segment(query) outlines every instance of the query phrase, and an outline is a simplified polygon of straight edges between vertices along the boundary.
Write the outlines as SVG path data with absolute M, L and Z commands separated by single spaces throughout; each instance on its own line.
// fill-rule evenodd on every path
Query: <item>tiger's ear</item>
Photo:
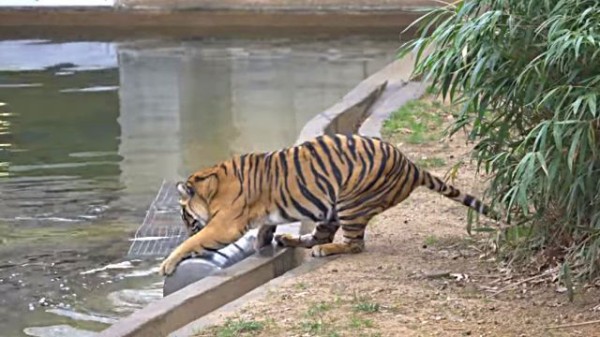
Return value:
M 202 196 L 208 201 L 212 200 L 218 190 L 219 181 L 218 174 L 213 172 L 202 176 L 196 175 L 192 179 L 198 188 L 197 184 L 201 184 Z
M 177 182 L 176 185 L 177 189 L 180 194 L 182 201 L 186 201 L 191 198 L 194 194 L 194 193 L 193 189 L 184 182 Z

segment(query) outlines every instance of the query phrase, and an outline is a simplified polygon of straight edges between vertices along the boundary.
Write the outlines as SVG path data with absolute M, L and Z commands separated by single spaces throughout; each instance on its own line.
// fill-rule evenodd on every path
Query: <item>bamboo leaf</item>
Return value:
M 573 110 L 575 114 L 577 114 L 580 106 L 583 101 L 584 97 L 582 96 L 581 96 L 577 98 L 577 99 L 572 105 Z
M 587 103 L 590 111 L 593 117 L 595 117 L 597 116 L 597 112 L 596 97 L 597 97 L 595 93 L 589 93 L 587 99 Z
M 562 129 L 560 124 L 556 123 L 553 126 L 553 136 L 556 147 L 560 152 L 563 148 L 562 143 Z
M 537 158 L 539 163 L 543 170 L 546 175 L 547 177 L 548 175 L 548 169 L 546 165 L 545 159 L 542 154 L 543 153 L 537 152 L 536 153 L 536 158 Z
M 577 130 L 572 140 L 568 155 L 567 160 L 568 167 L 571 172 L 573 171 L 573 161 L 578 149 L 579 144 L 583 130 L 584 129 L 580 129 L 578 130 Z

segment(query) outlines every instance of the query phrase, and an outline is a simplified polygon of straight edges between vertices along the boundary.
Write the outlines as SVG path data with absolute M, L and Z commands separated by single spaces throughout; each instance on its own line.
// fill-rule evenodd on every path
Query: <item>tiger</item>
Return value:
M 360 253 L 365 249 L 364 237 L 367 225 L 374 216 L 403 201 L 420 185 L 468 207 L 485 216 L 497 220 L 498 216 L 488 206 L 472 195 L 463 193 L 414 163 L 396 146 L 377 137 L 369 137 L 356 134 L 335 134 L 319 136 L 294 146 L 270 152 L 242 154 L 193 173 L 186 179 L 175 184 L 180 197 L 181 215 L 189 234 L 188 238 L 174 249 L 160 265 L 159 274 L 164 276 L 171 275 L 180 261 L 189 254 L 216 251 L 236 241 L 250 230 L 258 229 L 254 248 L 258 250 L 274 241 L 279 246 L 308 248 L 313 257 Z M 302 235 L 274 234 L 276 225 L 305 220 L 316 224 L 311 233 Z M 340 227 L 344 233 L 341 242 L 333 244 L 334 236 Z

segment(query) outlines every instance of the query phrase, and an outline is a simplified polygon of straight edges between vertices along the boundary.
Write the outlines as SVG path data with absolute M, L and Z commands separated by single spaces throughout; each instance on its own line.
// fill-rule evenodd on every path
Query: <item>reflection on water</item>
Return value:
M 0 41 L 0 318 L 0 331 L 8 336 L 33 335 L 88 334 L 103 328 L 115 319 L 160 297 L 161 279 L 154 275 L 158 261 L 124 261 L 129 242 L 163 180 L 176 180 L 201 167 L 243 152 L 273 150 L 293 143 L 302 127 L 312 116 L 333 104 L 360 81 L 390 61 L 398 44 L 394 41 L 366 41 L 361 38 L 340 41 L 246 40 L 212 40 L 187 42 L 73 43 L 53 43 L 46 41 Z

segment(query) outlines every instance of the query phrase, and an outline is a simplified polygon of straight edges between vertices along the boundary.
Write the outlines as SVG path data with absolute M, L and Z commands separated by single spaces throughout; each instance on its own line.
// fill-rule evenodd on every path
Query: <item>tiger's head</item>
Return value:
M 184 182 L 177 182 L 176 186 L 180 196 L 181 216 L 190 236 L 194 235 L 200 231 L 205 227 L 218 211 L 214 205 L 214 199 L 218 192 L 219 180 L 219 175 L 217 171 L 213 169 L 208 169 L 196 173 L 192 175 Z

